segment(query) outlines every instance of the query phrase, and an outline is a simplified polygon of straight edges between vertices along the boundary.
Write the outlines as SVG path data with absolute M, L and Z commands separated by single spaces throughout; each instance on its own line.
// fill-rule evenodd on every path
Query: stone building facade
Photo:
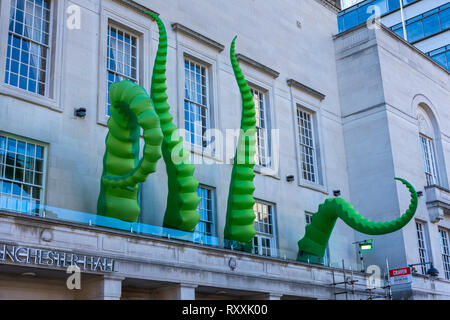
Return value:
M 0 298 L 135 299 L 141 298 L 198 299 L 210 298 L 341 299 L 332 283 L 352 276 L 362 285 L 346 296 L 352 299 L 366 299 L 367 266 L 377 266 L 382 277 L 389 268 L 405 267 L 409 264 L 431 262 L 440 271 L 437 279 L 426 276 L 430 263 L 418 268 L 411 285 L 391 288 L 396 298 L 450 299 L 449 241 L 450 225 L 448 171 L 450 167 L 450 72 L 382 25 L 369 29 L 365 25 L 339 33 L 336 17 L 338 9 L 328 1 L 311 0 L 299 1 L 180 1 L 82 0 L 66 1 L 34 0 L 1 2 L 0 51 L 0 158 L 0 209 Z M 196 164 L 195 176 L 200 183 L 202 221 L 193 235 L 161 229 L 166 203 L 167 179 L 163 160 L 141 188 L 142 214 L 138 225 L 96 223 L 95 217 L 107 128 L 109 83 L 127 78 L 150 90 L 151 72 L 158 41 L 157 25 L 142 11 L 153 11 L 162 17 L 168 33 L 168 97 L 175 123 L 186 131 L 182 134 Z M 223 233 L 231 168 L 224 143 L 212 154 L 202 146 L 201 133 L 209 129 L 225 130 L 239 128 L 240 97 L 229 59 L 229 44 L 236 34 L 238 58 L 259 109 L 260 134 L 254 193 L 258 226 L 252 254 L 223 249 Z M 393 177 L 407 178 L 422 194 L 415 221 L 392 235 L 373 237 L 374 250 L 364 254 L 362 267 L 355 242 L 368 239 L 339 220 L 331 236 L 324 266 L 296 262 L 297 245 L 320 202 L 339 194 L 372 221 L 396 219 L 409 203 L 408 193 Z M 82 272 L 82 290 L 68 290 L 65 265 L 72 257 L 101 257 L 115 261 L 114 273 L 97 265 Z M 50 267 L 49 251 L 59 255 Z M 385 299 L 388 288 L 374 290 Z

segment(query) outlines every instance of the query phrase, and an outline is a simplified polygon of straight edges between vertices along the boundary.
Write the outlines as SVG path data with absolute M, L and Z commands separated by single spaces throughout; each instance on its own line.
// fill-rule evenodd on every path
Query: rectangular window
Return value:
M 426 237 L 425 232 L 425 228 L 423 223 L 416 222 L 416 226 L 418 241 L 418 249 L 419 251 L 420 263 L 423 263 L 428 262 L 428 256 L 425 237 Z M 426 275 L 427 268 L 426 265 L 420 265 L 422 274 Z
M 434 150 L 433 140 L 420 134 L 420 140 L 422 152 L 424 167 L 427 183 L 427 185 L 439 185 L 436 165 L 436 160 Z
M 209 129 L 210 121 L 209 98 L 208 94 L 209 90 L 207 66 L 186 58 L 185 61 L 185 78 L 184 113 L 185 135 L 185 140 L 196 146 L 207 147 L 207 142 L 205 136 L 205 131 Z
M 266 94 L 261 91 L 257 89 L 251 88 L 251 92 L 254 98 L 256 113 L 257 142 L 256 159 L 256 164 L 265 167 L 270 167 L 270 146 L 268 132 L 269 127 L 268 124 L 268 109 L 266 99 Z
M 307 225 L 311 223 L 312 223 L 312 221 L 313 213 L 307 212 L 305 212 L 305 221 Z
M 214 205 L 213 193 L 214 191 L 210 188 L 200 186 L 197 190 L 197 193 L 200 198 L 200 202 L 198 207 L 198 211 L 200 215 L 200 221 L 195 228 L 196 232 L 203 234 L 207 236 L 215 236 L 215 227 L 214 222 L 215 218 Z
M 276 240 L 274 226 L 274 206 L 270 204 L 260 201 L 256 201 L 254 207 L 254 211 L 256 216 L 255 223 L 256 234 L 254 238 L 254 253 L 266 256 L 276 256 Z
M 112 25 L 108 25 L 107 46 L 107 105 L 107 115 L 111 114 L 109 111 L 110 103 L 108 93 L 110 85 L 115 82 L 119 82 L 126 79 L 139 84 L 138 77 L 138 36 Z
M 427 37 L 449 29 L 450 27 L 450 4 L 448 3 L 441 6 L 409 19 L 405 21 L 406 29 L 409 42 L 416 42 L 421 40 Z M 396 25 L 389 28 L 402 37 L 403 37 L 403 27 L 401 23 Z
M 329 266 L 329 249 L 327 245 L 323 259 L 323 263 L 325 266 Z M 312 223 L 313 215 L 313 213 L 309 212 L 305 212 L 305 217 L 306 225 L 308 225 Z
M 297 119 L 299 139 L 300 158 L 302 175 L 302 179 L 315 183 L 319 183 L 318 175 L 317 158 L 314 134 L 313 119 L 313 114 L 304 110 L 297 108 Z
M 44 166 L 45 160 L 44 147 L 35 143 L 0 135 L 0 209 L 8 210 L 26 213 L 38 214 L 42 205 L 44 192 Z
M 11 0 L 6 63 L 5 76 L 5 83 L 18 88 L 44 96 L 48 95 L 48 83 L 50 63 L 50 14 L 50 1 L 46 0 Z
M 432 51 L 428 52 L 427 55 L 444 67 L 450 70 L 450 44 L 446 46 L 442 47 Z
M 449 237 L 449 233 L 448 231 L 443 229 L 439 229 L 439 231 L 441 246 L 442 257 L 444 270 L 446 279 L 450 280 L 450 254 Z

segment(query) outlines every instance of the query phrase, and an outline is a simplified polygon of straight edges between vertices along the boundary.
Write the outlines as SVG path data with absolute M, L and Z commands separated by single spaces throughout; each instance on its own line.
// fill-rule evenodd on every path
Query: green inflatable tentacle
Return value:
M 243 75 L 235 54 L 235 37 L 232 42 L 230 53 L 232 66 L 240 91 L 242 98 L 242 107 L 241 130 L 235 155 L 229 190 L 224 238 L 242 242 L 250 242 L 256 233 L 254 225 L 255 216 L 253 208 L 255 203 L 253 196 L 255 188 L 253 182 L 255 175 L 254 171 L 256 148 L 256 114 L 254 101 L 250 88 Z
M 97 214 L 132 222 L 136 222 L 140 214 L 140 208 L 138 200 L 140 182 L 144 182 L 149 174 L 156 171 L 156 164 L 161 156 L 161 143 L 163 136 L 158 117 L 154 109 L 152 101 L 142 87 L 128 80 L 110 84 L 109 95 L 111 105 L 110 110 L 111 115 L 107 123 L 109 131 L 106 137 L 106 150 L 104 155 L 100 194 L 98 199 Z M 143 136 L 145 143 L 142 160 L 139 160 L 140 144 L 140 128 L 143 128 Z
M 190 153 L 183 148 L 183 138 L 177 134 L 177 126 L 172 122 L 173 118 L 169 111 L 170 109 L 168 102 L 166 79 L 167 43 L 167 35 L 165 27 L 163 23 L 159 17 L 153 13 L 147 12 L 157 23 L 159 30 L 159 43 L 153 71 L 151 89 L 151 97 L 154 102 L 156 111 L 159 117 L 164 138 L 162 142 L 162 152 L 166 167 L 168 178 L 168 190 L 167 205 L 164 220 L 164 226 L 178 229 L 186 231 L 193 231 L 200 219 L 200 216 L 197 210 L 200 200 L 197 194 L 198 182 L 193 176 L 195 168 L 189 161 Z
M 359 232 L 371 235 L 381 235 L 394 232 L 404 227 L 412 218 L 416 212 L 418 201 L 417 193 L 411 184 L 406 180 L 399 178 L 395 178 L 403 183 L 409 189 L 411 197 L 410 205 L 404 214 L 397 219 L 385 222 L 374 222 L 362 216 L 355 210 L 351 204 L 340 198 L 327 199 L 324 203 L 319 206 L 318 212 L 313 215 L 312 223 L 306 226 L 305 236 L 298 242 L 299 253 L 298 260 L 302 261 L 321 262 L 325 252 L 328 242 L 337 219 L 340 218 L 351 227 Z

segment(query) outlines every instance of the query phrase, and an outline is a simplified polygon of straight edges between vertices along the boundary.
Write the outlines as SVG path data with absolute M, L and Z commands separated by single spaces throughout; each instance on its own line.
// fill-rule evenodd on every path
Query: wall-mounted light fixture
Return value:
M 413 267 L 418 265 L 422 265 L 427 266 L 425 265 L 430 264 L 430 268 L 426 271 L 426 274 L 430 276 L 432 278 L 437 278 L 439 275 L 439 271 L 435 268 L 434 267 L 432 262 L 421 262 L 423 263 L 410 264 L 408 265 L 411 269 L 413 273 L 417 273 L 416 269 Z
M 333 193 L 334 196 L 337 197 L 341 195 L 341 191 L 339 190 L 334 190 Z
M 361 264 L 361 272 L 364 272 L 365 268 L 364 269 L 364 264 L 362 252 L 367 252 L 372 250 L 373 248 L 373 241 L 372 239 L 368 239 L 366 240 L 355 242 L 352 244 L 357 244 L 359 248 L 358 253 L 360 258 Z
M 294 175 L 289 175 L 287 176 L 286 177 L 286 181 L 289 182 L 293 182 L 295 179 Z
M 75 108 L 74 111 L 74 116 L 77 117 L 84 119 L 86 116 L 87 112 L 86 108 L 82 107 L 78 108 Z

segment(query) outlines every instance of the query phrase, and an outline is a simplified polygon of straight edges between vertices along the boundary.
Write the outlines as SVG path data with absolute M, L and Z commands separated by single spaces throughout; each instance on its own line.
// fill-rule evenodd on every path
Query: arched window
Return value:
M 422 152 L 422 156 L 423 162 L 427 185 L 439 185 L 439 174 L 437 158 L 436 157 L 435 128 L 432 120 L 425 109 L 421 105 L 418 109 L 417 117 L 419 126 L 419 139 L 421 147 Z

